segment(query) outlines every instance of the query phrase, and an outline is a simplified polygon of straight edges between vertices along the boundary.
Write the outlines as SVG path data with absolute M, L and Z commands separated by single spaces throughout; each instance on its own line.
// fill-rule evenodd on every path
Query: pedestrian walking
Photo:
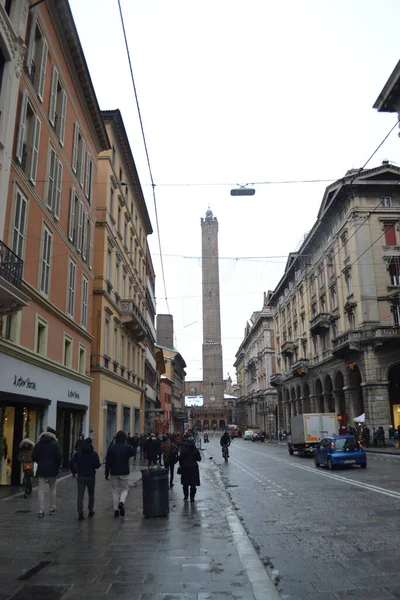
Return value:
M 105 477 L 107 481 L 111 474 L 111 481 L 114 509 L 114 517 L 125 517 L 125 503 L 128 495 L 129 487 L 129 471 L 130 473 L 129 461 L 133 454 L 133 448 L 126 443 L 126 433 L 120 430 L 116 435 L 114 444 L 109 447 L 106 458 Z
M 22 463 L 22 467 L 24 475 L 24 498 L 25 498 L 32 493 L 32 481 L 34 474 L 34 463 L 32 459 L 32 455 L 35 444 L 30 438 L 25 438 L 20 442 L 19 447 L 20 451 L 18 455 L 18 461 Z
M 146 435 L 145 434 L 141 434 L 139 442 L 140 454 L 140 460 L 143 460 L 144 456 L 144 450 L 147 439 Z
M 85 442 L 85 438 L 83 434 L 80 434 L 74 448 L 75 450 L 75 452 L 79 452 L 83 446 Z
M 173 479 L 174 481 L 174 473 L 175 465 L 179 459 L 179 455 L 177 447 L 171 440 L 170 436 L 164 436 L 163 441 L 161 447 L 163 454 L 164 467 L 170 470 L 170 488 L 174 487 Z
M 156 437 L 155 433 L 151 433 L 150 438 L 145 442 L 144 450 L 146 454 L 148 462 L 148 467 L 156 466 L 161 450 L 161 446 L 160 442 Z
M 40 435 L 39 439 L 32 452 L 32 459 L 38 465 L 36 474 L 38 478 L 38 482 L 39 518 L 43 518 L 45 514 L 44 498 L 45 496 L 45 485 L 47 480 L 49 487 L 50 515 L 56 514 L 56 482 L 62 458 L 61 450 L 56 437 L 56 432 L 52 427 L 47 427 L 47 430 Z
M 184 497 L 184 501 L 188 501 L 189 493 L 189 486 L 190 488 L 190 501 L 194 503 L 197 489 L 200 484 L 200 479 L 198 463 L 201 461 L 201 456 L 199 451 L 196 447 L 194 438 L 187 438 L 179 457 L 179 467 L 178 472 L 181 476 L 181 483 L 183 487 Z
M 84 520 L 83 501 L 86 487 L 88 491 L 88 515 L 90 518 L 94 516 L 95 482 L 96 470 L 101 467 L 98 453 L 94 451 L 91 437 L 84 439 L 84 443 L 78 452 L 76 452 L 70 462 L 70 468 L 73 475 L 77 480 L 77 500 L 78 520 Z

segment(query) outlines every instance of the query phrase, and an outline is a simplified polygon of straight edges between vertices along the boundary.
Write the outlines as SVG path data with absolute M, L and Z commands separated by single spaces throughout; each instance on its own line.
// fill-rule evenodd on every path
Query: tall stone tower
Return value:
M 221 337 L 220 305 L 218 251 L 218 222 L 211 210 L 207 210 L 205 219 L 201 218 L 202 238 L 202 290 L 203 312 L 203 406 L 222 405 L 224 401 L 223 376 L 223 369 Z

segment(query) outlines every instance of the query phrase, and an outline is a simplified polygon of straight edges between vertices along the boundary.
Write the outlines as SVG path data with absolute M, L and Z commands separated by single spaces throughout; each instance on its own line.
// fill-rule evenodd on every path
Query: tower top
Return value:
M 209 207 L 208 210 L 206 212 L 206 217 L 201 219 L 201 223 L 208 223 L 217 222 L 216 216 L 215 218 L 213 215 L 213 213 Z

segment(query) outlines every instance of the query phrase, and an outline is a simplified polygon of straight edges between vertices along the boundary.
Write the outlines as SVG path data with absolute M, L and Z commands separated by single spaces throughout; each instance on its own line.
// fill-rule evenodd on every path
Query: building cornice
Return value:
M 140 392 L 144 392 L 145 390 L 144 386 L 140 386 L 134 383 L 128 381 L 122 377 L 112 372 L 108 369 L 102 366 L 91 366 L 90 372 L 95 374 L 98 373 L 105 376 L 106 380 L 108 378 L 118 381 L 119 384 L 124 384 L 127 388 L 136 390 Z
M 400 95 L 400 62 L 399 60 L 393 71 L 379 95 L 373 106 L 373 108 L 378 110 L 380 112 L 398 112 L 400 105 L 399 101 Z
M 110 149 L 110 144 L 91 78 L 68 0 L 47 0 L 46 5 L 54 28 L 66 59 L 66 63 L 70 66 L 70 74 L 83 101 L 82 105 L 85 109 L 87 120 L 95 134 L 94 139 L 96 143 L 98 154 L 102 151 Z
M 89 385 L 92 383 L 93 379 L 76 371 L 69 369 L 58 363 L 35 353 L 23 347 L 6 340 L 0 339 L 0 353 L 6 354 L 24 362 L 34 365 L 62 376 Z
M 139 177 L 127 134 L 120 110 L 114 110 L 102 111 L 102 115 L 105 123 L 109 123 L 113 129 L 122 155 L 127 172 L 130 185 L 134 192 L 135 197 L 138 201 L 139 211 L 146 228 L 147 235 L 153 233 L 152 227 Z

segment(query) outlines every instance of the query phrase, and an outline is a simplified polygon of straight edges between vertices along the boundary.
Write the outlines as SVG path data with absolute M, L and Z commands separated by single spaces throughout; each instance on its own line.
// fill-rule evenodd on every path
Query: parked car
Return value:
M 359 441 L 353 436 L 345 435 L 327 437 L 322 439 L 319 445 L 314 452 L 314 460 L 316 467 L 325 466 L 331 470 L 338 466 L 349 466 L 358 465 L 362 468 L 366 468 L 367 464 L 367 457 Z
M 246 430 L 244 436 L 244 440 L 252 440 L 254 433 L 254 431 L 250 430 Z
M 253 442 L 258 441 L 264 442 L 265 440 L 265 436 L 263 433 L 259 432 L 254 432 L 252 440 Z

